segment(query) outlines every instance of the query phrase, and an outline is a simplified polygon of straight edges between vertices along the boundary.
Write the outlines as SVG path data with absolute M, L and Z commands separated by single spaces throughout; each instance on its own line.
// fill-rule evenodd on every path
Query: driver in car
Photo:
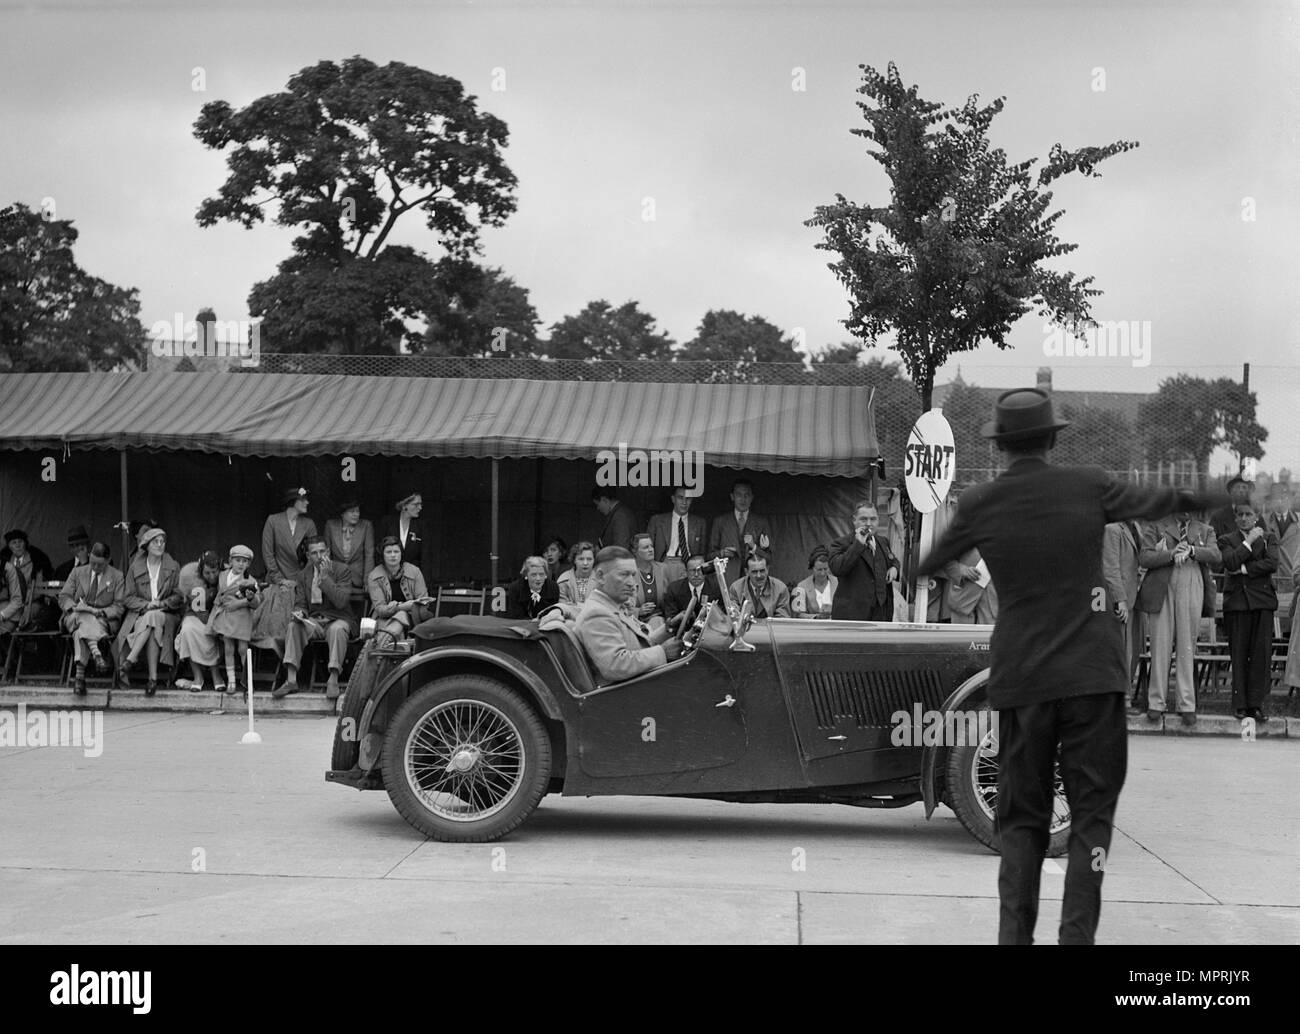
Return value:
M 575 631 L 603 680 L 607 682 L 621 681 L 650 671 L 678 658 L 682 651 L 682 642 L 671 635 L 666 625 L 653 630 L 627 613 L 622 606 L 635 595 L 638 575 L 635 559 L 630 551 L 619 546 L 606 546 L 597 553 L 594 574 L 595 586 L 577 620 Z

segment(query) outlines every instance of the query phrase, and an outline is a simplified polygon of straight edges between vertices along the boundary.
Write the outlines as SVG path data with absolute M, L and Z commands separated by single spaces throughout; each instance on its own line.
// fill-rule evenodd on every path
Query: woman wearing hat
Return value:
M 375 565 L 374 546 L 374 530 L 371 522 L 361 518 L 360 503 L 354 498 L 347 498 L 340 506 L 339 517 L 326 520 L 324 536 L 330 555 L 334 560 L 348 565 L 352 571 L 352 580 L 357 592 L 361 592 L 369 573 Z
M 304 568 L 304 562 L 299 553 L 299 547 L 305 537 L 317 534 L 315 523 L 306 515 L 309 503 L 309 493 L 304 487 L 288 489 L 283 496 L 284 510 L 268 516 L 264 525 L 261 546 L 268 580 L 272 585 L 291 580 Z
M 381 544 L 382 563 L 370 572 L 366 582 L 372 605 L 372 614 L 377 623 L 375 644 L 386 647 L 399 640 L 421 619 L 421 607 L 429 602 L 425 581 L 419 568 L 402 560 L 401 545 L 395 536 L 385 537 Z
M 247 648 L 252 635 L 253 613 L 261 601 L 257 582 L 246 574 L 254 555 L 252 549 L 243 545 L 234 545 L 229 552 L 229 569 L 219 576 L 216 599 L 208 624 L 208 632 L 223 639 L 228 685 L 232 691 L 238 686 L 246 691 L 245 678 Z
M 409 495 L 398 502 L 395 507 L 396 513 L 385 518 L 381 522 L 378 533 L 382 539 L 390 536 L 396 538 L 402 549 L 402 561 L 422 569 L 422 552 L 424 531 L 419 519 L 422 509 L 422 498 L 419 492 Z
M 169 667 L 174 663 L 174 642 L 184 600 L 179 588 L 180 565 L 166 552 L 166 534 L 161 528 L 153 527 L 141 533 L 138 551 L 128 570 L 126 578 L 126 616 L 118 636 L 118 654 L 121 659 L 118 674 L 119 685 L 129 686 L 128 675 L 141 653 L 145 652 L 148 668 L 147 697 L 157 692 L 159 662 Z
M 197 692 L 203 689 L 205 669 L 210 669 L 214 688 L 219 692 L 227 690 L 219 666 L 220 656 L 216 639 L 209 630 L 208 621 L 215 601 L 218 583 L 221 573 L 221 561 L 216 553 L 210 550 L 204 552 L 199 559 L 181 567 L 178 580 L 178 589 L 184 602 L 184 613 L 176 640 L 176 651 L 182 661 L 189 660 L 194 679 L 178 679 L 176 685 L 180 688 Z

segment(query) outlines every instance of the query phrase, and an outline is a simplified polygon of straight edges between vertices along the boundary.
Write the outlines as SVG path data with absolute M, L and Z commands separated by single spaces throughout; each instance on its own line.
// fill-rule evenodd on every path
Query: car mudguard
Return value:
M 936 797 L 936 777 L 938 760 L 945 747 L 938 745 L 930 745 L 923 748 L 921 785 L 925 812 L 925 818 L 929 818 L 939 802 Z M 957 687 L 944 702 L 941 709 L 945 713 L 954 709 L 972 696 L 982 691 L 988 680 L 989 669 L 985 668 L 968 678 Z

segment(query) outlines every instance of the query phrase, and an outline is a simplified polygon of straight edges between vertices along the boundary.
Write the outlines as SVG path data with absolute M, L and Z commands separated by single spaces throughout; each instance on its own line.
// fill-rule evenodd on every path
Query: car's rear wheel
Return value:
M 546 791 L 551 773 L 551 746 L 547 732 L 537 713 L 519 693 L 499 681 L 481 676 L 465 675 L 442 678 L 418 690 L 400 707 L 388 728 L 382 762 L 385 787 L 397 811 L 417 830 L 440 841 L 482 842 L 500 839 L 525 821 Z
M 965 828 L 979 841 L 995 852 L 999 850 L 996 825 L 998 762 L 997 723 L 984 720 L 982 713 L 978 728 L 988 729 L 977 744 L 950 747 L 947 752 L 945 799 Z M 1048 857 L 1058 857 L 1066 853 L 1070 829 L 1070 810 L 1057 764 L 1054 770 L 1053 812 L 1049 832 Z M 980 712 L 991 711 L 985 700 L 977 707 Z

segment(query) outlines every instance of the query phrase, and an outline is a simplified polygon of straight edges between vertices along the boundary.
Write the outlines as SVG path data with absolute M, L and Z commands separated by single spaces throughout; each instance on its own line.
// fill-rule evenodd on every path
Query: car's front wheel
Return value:
M 417 830 L 440 841 L 482 842 L 500 839 L 525 821 L 547 790 L 551 772 L 551 743 L 539 715 L 518 692 L 494 679 L 466 674 L 439 679 L 415 692 L 398 710 L 388 729 L 383 754 L 384 785 L 397 811 Z
M 977 744 L 950 747 L 947 752 L 945 800 L 953 810 L 964 827 L 979 841 L 994 851 L 998 851 L 996 820 L 998 789 L 998 732 L 996 723 L 985 718 L 984 712 L 991 712 L 985 700 L 979 704 L 980 719 L 977 728 L 986 730 Z M 1067 852 L 1070 828 L 1070 809 L 1057 764 L 1054 773 L 1053 811 L 1049 831 L 1048 857 L 1059 857 Z

